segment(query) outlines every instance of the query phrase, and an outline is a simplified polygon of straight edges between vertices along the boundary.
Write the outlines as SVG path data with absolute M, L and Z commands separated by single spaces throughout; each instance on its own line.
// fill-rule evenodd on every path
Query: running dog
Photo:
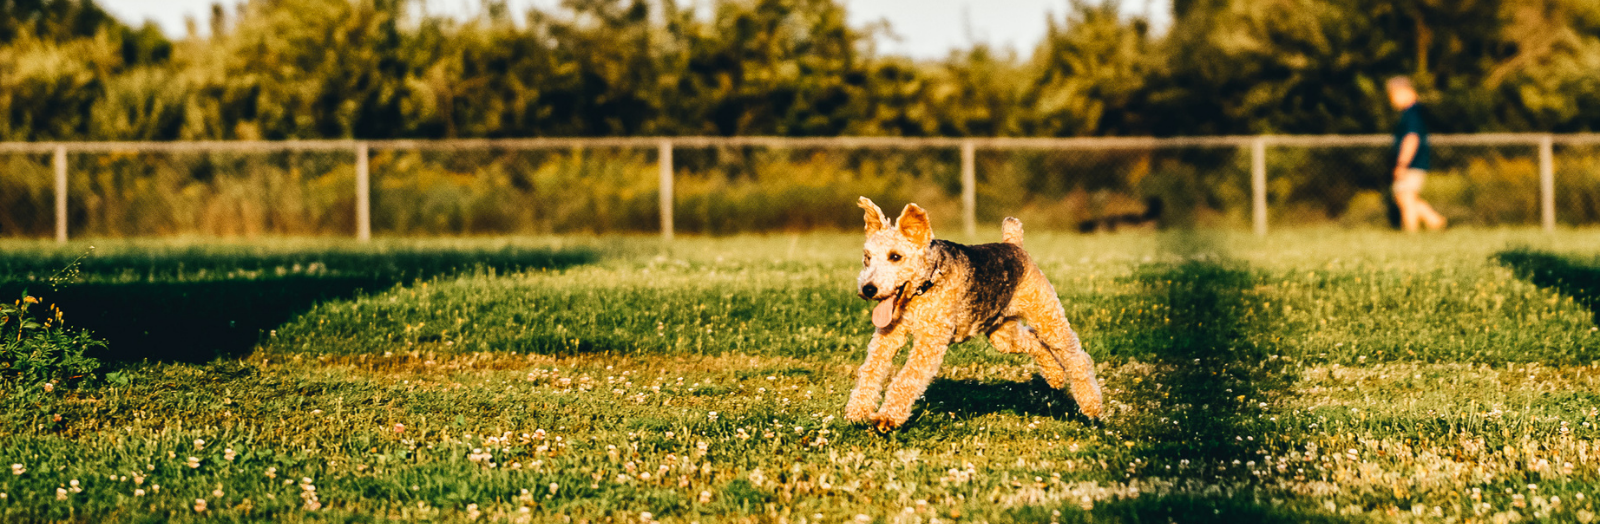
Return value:
M 876 329 L 865 362 L 856 372 L 856 384 L 844 409 L 847 420 L 870 423 L 881 431 L 893 430 L 908 421 L 914 404 L 936 375 L 949 346 L 981 334 L 1000 352 L 1031 354 L 1048 383 L 1056 389 L 1069 388 L 1082 413 L 1097 419 L 1102 413 L 1101 395 L 1090 356 L 1083 351 L 1052 285 L 1022 247 L 1023 232 L 1020 220 L 1006 217 L 1002 226 L 1003 243 L 969 245 L 934 239 L 926 212 L 914 203 L 906 206 L 894 225 L 870 199 L 861 196 L 859 206 L 865 210 L 864 269 L 859 273 L 857 286 L 860 297 L 878 302 L 870 316 Z M 880 407 L 880 392 L 896 353 L 906 344 L 908 336 L 916 339 L 905 364 L 892 381 Z

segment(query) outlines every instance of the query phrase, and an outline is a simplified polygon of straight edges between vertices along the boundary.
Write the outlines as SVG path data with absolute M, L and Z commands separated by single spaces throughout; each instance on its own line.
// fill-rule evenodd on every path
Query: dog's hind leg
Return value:
M 1032 337 L 1037 343 L 1030 349 L 1043 375 L 1053 388 L 1068 387 L 1081 412 L 1089 417 L 1098 418 L 1102 412 L 1102 398 L 1092 359 L 1082 348 L 1079 338 L 1066 319 L 1063 308 L 1052 286 L 1037 268 L 1031 268 L 1017 292 L 1016 303 L 1031 327 L 1016 326 L 1013 336 L 1020 342 Z
M 1024 324 L 1017 319 L 1007 321 L 988 335 L 991 344 L 1001 353 L 1026 353 L 1033 357 L 1041 374 L 1051 386 L 1057 389 L 1067 388 L 1069 381 L 1076 384 L 1069 360 L 1071 356 L 1049 350 L 1050 346 L 1041 341 L 1038 330 Z M 1082 398 L 1096 396 L 1087 392 L 1081 395 L 1074 391 L 1073 396 L 1082 404 Z M 1082 355 L 1087 360 L 1087 354 Z
M 905 344 L 907 340 L 906 330 L 901 326 L 891 326 L 890 328 L 877 330 L 869 344 L 866 360 L 856 371 L 856 384 L 849 397 L 845 410 L 846 419 L 853 422 L 866 422 L 878 406 L 881 388 L 889 373 L 894 356 Z
M 948 348 L 949 340 L 919 334 L 904 365 L 889 386 L 880 410 L 871 416 L 872 423 L 880 430 L 885 431 L 902 426 L 910 417 L 912 408 L 916 400 L 921 397 L 937 373 Z
M 1036 337 L 1032 329 L 1023 324 L 1019 319 L 1013 318 L 1005 321 L 997 328 L 988 334 L 988 340 L 998 352 L 1012 354 L 1027 354 L 1037 357 L 1046 356 L 1040 353 L 1042 346 Z M 1046 362 L 1042 360 L 1039 364 L 1042 370 L 1046 368 Z M 1059 365 L 1051 364 L 1056 369 L 1061 369 Z

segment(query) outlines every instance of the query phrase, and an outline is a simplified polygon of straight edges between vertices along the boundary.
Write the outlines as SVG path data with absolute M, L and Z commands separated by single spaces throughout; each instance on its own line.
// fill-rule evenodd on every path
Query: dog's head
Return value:
M 858 277 L 857 293 L 864 299 L 879 301 L 873 312 L 873 322 L 878 328 L 886 327 L 900 316 L 900 298 L 911 292 L 906 288 L 920 285 L 916 280 L 929 274 L 928 261 L 928 248 L 933 236 L 926 212 L 915 204 L 908 204 L 893 225 L 881 209 L 868 198 L 862 196 L 858 202 L 865 211 L 864 267 Z

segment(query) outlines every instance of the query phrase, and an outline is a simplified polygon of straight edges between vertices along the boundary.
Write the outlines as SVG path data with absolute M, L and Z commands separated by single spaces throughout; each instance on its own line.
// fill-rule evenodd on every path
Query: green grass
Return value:
M 255 246 L 136 242 L 103 245 L 44 298 L 98 285 L 139 283 L 155 298 L 182 299 L 188 282 L 225 282 L 235 287 L 216 295 L 190 295 L 189 311 L 224 306 L 233 296 L 271 296 L 300 263 L 304 290 L 359 276 L 381 284 L 313 296 L 247 320 L 257 330 L 240 356 L 192 363 L 172 358 L 117 364 L 126 381 L 44 392 L 39 384 L 6 384 L 0 414 L 0 467 L 21 464 L 20 476 L 0 469 L 0 520 L 368 520 L 639 521 L 646 511 L 662 521 L 913 522 L 947 521 L 1120 522 L 1593 520 L 1600 481 L 1600 336 L 1595 327 L 1600 240 L 1593 231 L 1465 230 L 1413 238 L 1385 232 L 1319 229 L 1272 234 L 1180 233 L 1080 236 L 1030 231 L 1027 245 L 1054 283 L 1099 369 L 1109 406 L 1103 421 L 1085 420 L 1065 394 L 1046 387 L 1026 358 L 999 354 L 978 340 L 955 347 L 908 427 L 886 436 L 842 421 L 840 412 L 870 333 L 867 304 L 852 296 L 860 239 L 845 234 L 679 239 L 545 239 L 394 242 L 357 248 L 330 241 L 274 241 Z M 48 274 L 85 248 L 0 244 L 9 284 L 49 288 Z M 69 323 L 85 309 L 113 314 L 135 306 L 84 301 L 65 308 Z
M 365 245 L 333 240 L 260 243 L 201 243 L 190 240 L 179 241 L 84 243 L 65 248 L 43 243 L 10 242 L 0 253 L 0 296 L 16 296 L 23 291 L 48 295 L 53 302 L 73 313 L 72 323 L 114 341 L 105 356 L 120 360 L 175 359 L 201 363 L 218 357 L 247 355 L 264 335 L 317 303 L 384 291 L 398 284 L 465 271 L 511 271 L 556 268 L 593 262 L 598 255 L 590 246 L 564 246 L 557 242 L 495 241 L 386 241 Z

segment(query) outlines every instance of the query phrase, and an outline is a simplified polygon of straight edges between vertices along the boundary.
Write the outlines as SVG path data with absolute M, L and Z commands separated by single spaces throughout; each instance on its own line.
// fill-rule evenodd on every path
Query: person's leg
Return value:
M 1406 172 L 1405 189 L 1411 193 L 1412 208 L 1417 220 L 1431 230 L 1442 229 L 1445 225 L 1446 219 L 1434 210 L 1426 201 L 1420 198 L 1420 192 L 1425 184 L 1427 171 L 1419 169 L 1413 169 Z M 1415 220 L 1412 224 L 1414 230 L 1417 226 Z
M 1441 230 L 1446 226 L 1447 220 L 1426 202 L 1418 197 L 1415 201 L 1414 205 L 1417 211 L 1419 217 L 1424 226 L 1431 230 Z
M 1402 230 L 1409 233 L 1415 233 L 1418 229 L 1420 216 L 1419 215 L 1418 205 L 1419 199 L 1417 193 L 1397 189 L 1395 192 L 1396 202 L 1400 209 Z

